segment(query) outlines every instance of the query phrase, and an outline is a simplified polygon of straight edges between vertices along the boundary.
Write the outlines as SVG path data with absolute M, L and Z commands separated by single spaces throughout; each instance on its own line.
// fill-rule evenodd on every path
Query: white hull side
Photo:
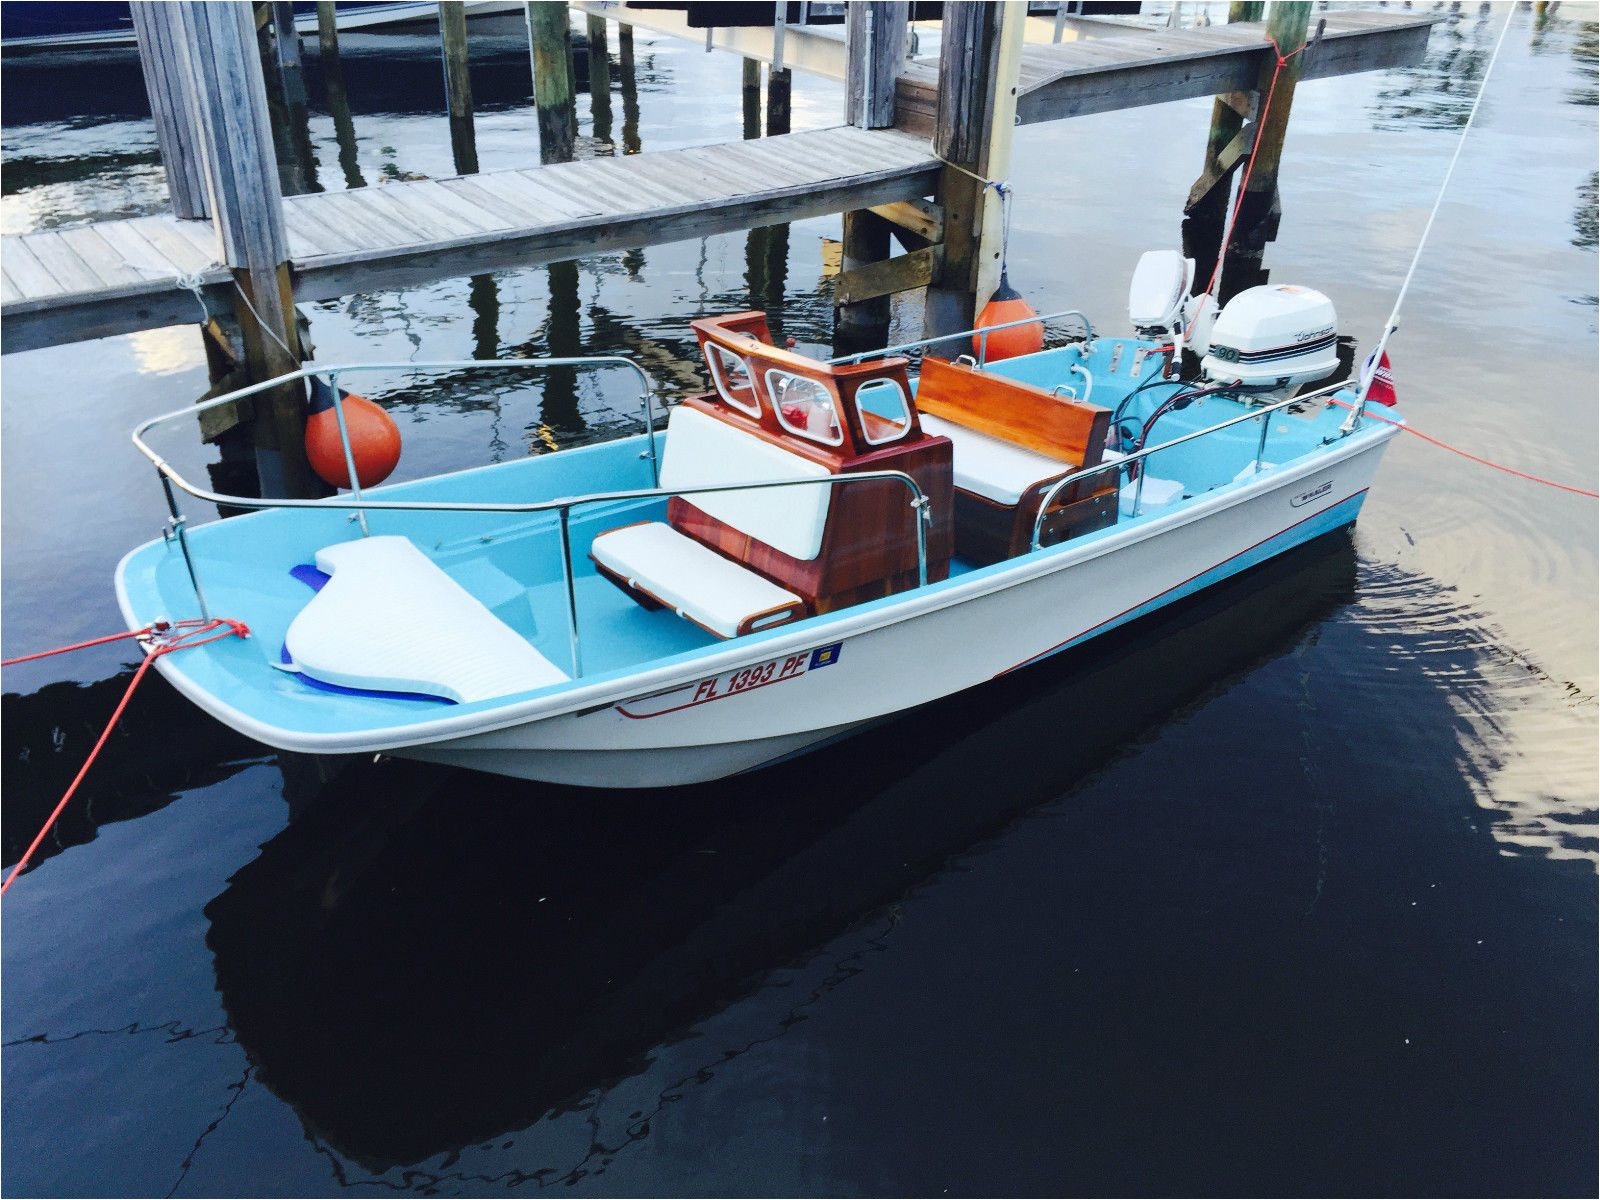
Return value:
M 1316 462 L 1270 472 L 1240 489 L 1231 488 L 1166 517 L 1040 560 L 1020 560 L 1009 570 L 893 607 L 846 614 L 810 634 L 758 643 L 737 664 L 712 673 L 706 668 L 580 709 L 392 750 L 398 753 L 526 778 L 601 786 L 638 787 L 703 782 L 770 762 L 858 725 L 978 684 L 1134 618 L 1353 520 L 1389 436 L 1358 437 Z

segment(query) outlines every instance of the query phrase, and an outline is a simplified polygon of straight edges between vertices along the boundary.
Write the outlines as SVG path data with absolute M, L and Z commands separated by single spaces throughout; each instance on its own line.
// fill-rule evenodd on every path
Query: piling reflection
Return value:
M 235 1031 L 267 1086 L 295 1108 L 310 1135 L 372 1172 L 408 1164 L 516 1129 L 643 1068 L 654 1045 L 748 991 L 761 974 L 830 938 L 1032 806 L 1068 791 L 1132 737 L 1235 676 L 1279 655 L 1353 597 L 1356 565 L 1348 535 L 1335 534 L 1170 611 L 1038 668 L 934 705 L 796 762 L 708 786 L 642 794 L 555 788 L 406 763 L 361 764 L 330 787 L 207 907 L 218 988 Z M 990 786 L 999 762 L 1007 763 L 1007 787 Z
M 206 786 L 227 778 L 268 752 L 259 744 L 207 717 L 152 671 L 140 685 L 139 692 L 72 803 L 33 858 L 34 867 L 66 849 L 92 841 L 102 825 L 136 818 L 165 807 L 180 791 Z M 5 867 L 15 862 L 44 822 L 87 757 L 133 677 L 131 665 L 111 677 L 93 682 L 53 682 L 27 694 L 8 692 L 0 697 L 0 750 L 6 767 L 0 842 Z

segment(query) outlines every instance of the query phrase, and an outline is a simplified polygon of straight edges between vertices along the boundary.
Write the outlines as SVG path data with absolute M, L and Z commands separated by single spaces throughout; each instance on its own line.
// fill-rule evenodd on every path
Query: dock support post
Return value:
M 1016 104 L 1024 12 L 988 0 L 982 3 L 953 4 L 945 8 L 939 75 L 937 123 L 933 139 L 934 152 L 948 164 L 938 178 L 937 200 L 944 213 L 944 257 L 935 282 L 928 288 L 924 319 L 926 336 L 937 336 L 972 327 L 982 297 L 985 301 L 997 286 L 1001 263 L 1001 198 L 986 181 L 1003 182 L 1008 172 Z M 968 347 L 950 341 L 932 349 L 944 358 L 967 352 Z
M 438 6 L 450 135 L 455 169 L 458 175 L 475 174 L 479 171 L 475 140 L 473 96 L 470 79 L 466 18 L 463 0 L 444 0 Z
M 761 66 L 758 60 L 745 57 L 742 61 L 742 96 L 743 137 L 747 140 L 761 137 Z
M 177 6 L 153 0 L 136 0 L 130 5 L 144 80 L 155 122 L 160 153 L 174 214 L 181 219 L 209 219 L 210 212 L 197 114 L 189 102 L 191 83 L 182 38 L 182 12 Z
M 847 74 L 846 121 L 853 126 L 872 130 L 893 126 L 895 114 L 895 79 L 904 58 L 910 6 L 905 0 L 860 0 L 846 7 Z M 891 319 L 892 294 L 888 293 L 835 307 L 834 351 L 838 355 L 886 346 Z M 890 254 L 890 223 L 870 210 L 847 211 L 843 218 L 842 273 L 886 261 Z
M 360 170 L 356 136 L 339 54 L 335 6 L 332 0 L 318 0 L 317 8 L 320 62 L 328 107 L 334 123 L 335 136 L 339 149 L 339 162 L 345 178 L 346 187 L 352 189 L 367 186 Z
M 591 105 L 592 135 L 596 142 L 612 144 L 612 113 L 610 91 L 610 71 L 607 22 L 604 17 L 589 15 L 587 19 L 588 68 Z
M 791 127 L 791 71 L 787 68 L 771 68 L 768 75 L 766 135 L 771 136 L 787 134 Z
M 1229 207 L 1231 178 L 1248 155 L 1248 138 L 1242 134 L 1246 118 L 1252 114 L 1255 101 L 1252 93 L 1241 92 L 1215 98 L 1203 166 L 1186 204 L 1182 230 L 1184 254 L 1196 260 L 1196 288 L 1201 290 L 1212 276 L 1220 250 L 1220 245 Z M 1228 24 L 1260 20 L 1263 7 L 1262 0 L 1232 0 L 1228 14 Z
M 564 0 L 529 0 L 527 11 L 542 163 L 564 162 L 572 159 L 576 130 L 574 113 L 573 80 L 570 62 L 569 9 Z
M 1276 41 L 1282 55 L 1292 55 L 1279 73 L 1277 60 L 1269 57 L 1257 82 L 1258 106 L 1257 122 L 1239 135 L 1240 142 L 1251 141 L 1256 156 L 1248 184 L 1241 198 L 1229 245 L 1224 256 L 1218 300 L 1222 303 L 1243 290 L 1266 282 L 1268 273 L 1261 267 L 1266 244 L 1276 237 L 1281 211 L 1278 198 L 1277 179 L 1296 86 L 1304 57 L 1293 53 L 1305 44 L 1311 8 L 1310 0 L 1276 0 L 1268 14 L 1267 37 Z M 1270 90 L 1272 98 L 1270 109 L 1260 113 Z
M 288 266 L 289 255 L 262 73 L 250 7 L 221 0 L 186 0 L 173 6 L 182 10 L 185 51 L 192 81 L 217 232 L 224 262 L 231 270 L 239 300 L 236 306 L 250 379 L 257 381 L 300 368 L 301 354 Z M 327 489 L 312 475 L 304 450 L 305 394 L 303 385 L 293 383 L 260 396 L 254 406 L 253 430 L 257 468 L 264 494 L 288 497 L 321 496 Z
M 625 23 L 619 23 L 619 55 L 620 87 L 623 109 L 623 153 L 636 155 L 641 149 L 639 134 L 639 113 L 633 27 Z
M 316 163 L 309 130 L 308 97 L 305 85 L 299 38 L 291 3 L 275 0 L 266 7 L 270 31 L 271 72 L 263 77 L 264 89 L 276 138 L 281 187 L 292 195 L 321 190 L 316 177 Z

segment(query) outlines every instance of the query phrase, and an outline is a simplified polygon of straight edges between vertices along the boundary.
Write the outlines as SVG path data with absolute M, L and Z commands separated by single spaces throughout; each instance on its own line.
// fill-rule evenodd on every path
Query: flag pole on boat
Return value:
M 1340 431 L 1347 435 L 1357 427 L 1364 413 L 1369 393 L 1381 367 L 1389 340 L 1398 327 L 1399 314 L 1469 133 L 1473 125 L 1493 70 L 1516 10 L 1514 5 L 1508 7 L 1505 21 L 1485 69 L 1483 81 L 1472 105 L 1408 270 L 1398 291 L 1394 305 L 1378 343 L 1364 367 L 1355 402 Z

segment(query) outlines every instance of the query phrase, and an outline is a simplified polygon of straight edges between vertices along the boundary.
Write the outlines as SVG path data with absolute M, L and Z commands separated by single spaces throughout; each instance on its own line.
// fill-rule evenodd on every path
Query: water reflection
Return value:
M 264 753 L 262 746 L 202 714 L 153 671 L 140 686 L 139 693 L 72 803 L 33 859 L 34 867 L 66 849 L 92 841 L 104 824 L 134 819 L 165 807 L 179 792 L 225 780 Z M 133 676 L 129 665 L 107 679 L 90 682 L 53 682 L 27 694 L 8 692 L 0 696 L 0 753 L 6 766 L 0 841 L 6 867 L 18 859 L 82 765 Z
M 1286 649 L 1354 597 L 1355 555 L 1342 533 L 1050 665 L 933 705 L 815 757 L 713 785 L 640 794 L 547 787 L 415 764 L 362 764 L 333 784 L 207 907 L 217 981 L 232 1027 L 269 1088 L 294 1107 L 311 1135 L 372 1173 L 410 1164 L 522 1127 L 646 1067 L 651 1046 L 748 990 L 762 973 L 829 939 L 1019 813 L 1074 786 L 1135 734 Z M 1008 763 L 1008 788 L 986 785 L 997 761 Z M 648 1134 L 648 1122 L 633 1121 L 632 1139 Z M 567 1163 L 522 1176 L 570 1172 Z
M 1369 111 L 1373 127 L 1380 130 L 1457 129 L 1465 126 L 1499 31 L 1498 21 L 1482 11 L 1472 22 L 1454 11 L 1445 22 L 1435 26 L 1422 64 L 1389 71 L 1385 86 L 1379 89 Z

